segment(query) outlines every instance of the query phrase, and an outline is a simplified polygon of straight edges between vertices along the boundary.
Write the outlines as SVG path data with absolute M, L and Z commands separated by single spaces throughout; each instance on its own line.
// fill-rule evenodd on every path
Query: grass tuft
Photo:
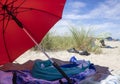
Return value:
M 86 30 L 84 29 L 86 28 L 82 28 L 79 30 L 76 29 L 78 28 L 72 27 L 70 29 L 70 33 L 72 33 L 68 36 L 61 36 L 53 35 L 56 33 L 52 34 L 54 33 L 49 33 L 45 36 L 40 44 L 44 49 L 50 51 L 48 50 L 52 51 L 65 50 L 66 50 L 70 48 L 74 48 L 73 47 L 80 50 L 86 50 L 90 52 L 93 52 L 97 54 L 97 53 L 101 53 L 101 50 L 99 46 L 95 45 L 94 40 L 95 42 L 95 39 L 93 35 L 93 31 L 92 33 L 90 29 Z

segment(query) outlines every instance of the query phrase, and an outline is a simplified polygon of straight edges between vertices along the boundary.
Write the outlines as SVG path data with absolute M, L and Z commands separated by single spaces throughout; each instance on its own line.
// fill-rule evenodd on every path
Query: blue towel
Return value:
M 32 76 L 36 78 L 48 80 L 55 80 L 63 78 L 63 77 L 59 71 L 55 68 L 53 67 L 51 62 L 48 60 L 44 61 L 36 61 L 33 67 L 32 72 Z M 66 64 L 67 67 L 61 67 L 61 68 L 69 77 L 73 75 L 77 74 L 84 71 L 85 69 L 89 67 L 89 64 L 87 67 L 83 67 L 81 68 L 76 66 L 70 67 L 72 66 L 68 67 Z

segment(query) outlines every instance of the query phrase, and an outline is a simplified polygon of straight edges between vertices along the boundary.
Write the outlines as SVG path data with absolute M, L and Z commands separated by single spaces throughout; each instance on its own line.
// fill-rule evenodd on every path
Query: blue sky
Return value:
M 96 35 L 100 35 L 105 34 L 110 35 L 114 38 L 120 38 L 120 0 L 67 0 L 63 13 L 62 19 L 53 27 L 51 31 L 55 31 L 57 35 L 58 34 L 60 35 L 69 34 L 69 30 L 68 28 L 69 24 L 76 27 L 77 28 L 79 28 L 84 27 L 85 29 L 92 28 L 95 34 Z

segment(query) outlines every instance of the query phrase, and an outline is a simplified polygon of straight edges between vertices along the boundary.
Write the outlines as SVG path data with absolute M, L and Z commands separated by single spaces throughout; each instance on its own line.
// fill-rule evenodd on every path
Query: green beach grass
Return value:
M 90 52 L 96 53 L 97 54 L 101 53 L 101 50 L 99 46 L 98 48 L 98 46 L 94 44 L 94 40 L 95 40 L 93 33 L 90 29 L 88 30 L 84 30 L 86 29 L 82 28 L 79 30 L 76 29 L 78 28 L 72 27 L 70 29 L 70 35 L 68 36 L 59 36 L 53 35 L 56 33 L 50 33 L 50 32 L 45 35 L 47 36 L 45 36 L 40 44 L 42 47 L 43 48 L 47 51 L 53 51 L 66 50 L 71 48 L 75 48 L 79 50 L 86 50 Z

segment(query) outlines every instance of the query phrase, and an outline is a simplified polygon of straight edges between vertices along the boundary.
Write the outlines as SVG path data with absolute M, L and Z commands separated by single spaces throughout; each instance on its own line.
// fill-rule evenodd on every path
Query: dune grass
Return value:
M 94 43 L 94 39 L 92 35 L 90 35 L 94 33 L 89 29 L 90 30 L 84 30 L 86 29 L 82 28 L 79 30 L 76 29 L 78 28 L 71 27 L 70 29 L 71 35 L 69 36 L 57 36 L 52 33 L 48 33 L 44 38 L 40 44 L 44 49 L 49 51 L 50 49 L 50 51 L 65 50 L 69 49 L 74 47 L 75 48 L 79 50 L 86 50 L 90 52 L 99 53 L 101 53 L 101 49 L 96 45 Z
M 48 33 L 43 39 L 40 45 L 46 50 L 50 50 L 51 52 L 51 50 L 55 51 L 59 50 L 63 50 L 73 47 L 72 43 L 73 43 L 71 39 L 73 39 L 71 37 L 61 36 L 56 36 L 51 33 Z
M 70 27 L 71 34 L 74 41 L 75 46 L 74 44 L 74 46 L 78 49 L 81 50 L 85 50 L 96 53 L 101 53 L 101 48 L 100 50 L 99 46 L 95 45 L 95 42 L 94 33 L 91 29 L 93 28 L 89 28 L 88 30 L 85 30 L 85 28 L 81 28 L 79 31 L 77 28 L 72 27 L 71 29 Z

